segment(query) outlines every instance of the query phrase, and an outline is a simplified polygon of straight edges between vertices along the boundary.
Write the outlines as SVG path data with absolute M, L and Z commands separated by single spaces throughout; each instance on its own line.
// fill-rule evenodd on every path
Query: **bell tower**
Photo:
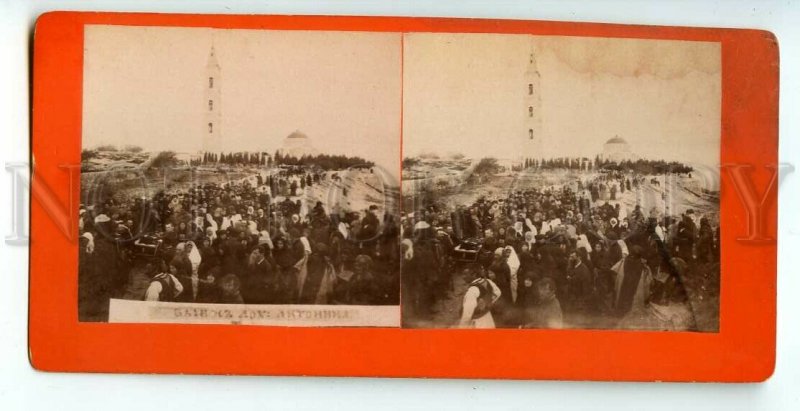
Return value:
M 202 106 L 204 113 L 203 119 L 204 121 L 203 128 L 202 151 L 206 152 L 219 153 L 222 149 L 221 130 L 221 107 L 221 69 L 216 56 L 214 47 L 212 44 L 206 67 L 206 75 L 204 80 L 205 98 Z
M 520 154 L 523 159 L 540 159 L 544 157 L 544 146 L 542 137 L 542 120 L 540 86 L 540 74 L 538 70 L 533 38 L 531 38 L 530 46 L 525 61 L 524 84 L 522 85 L 524 93 L 522 112 L 523 118 L 520 134 L 523 144 L 521 144 L 522 151 Z

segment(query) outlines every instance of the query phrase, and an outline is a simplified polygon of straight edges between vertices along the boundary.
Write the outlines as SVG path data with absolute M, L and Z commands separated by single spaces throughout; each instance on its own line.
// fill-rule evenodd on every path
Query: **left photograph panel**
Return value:
M 400 323 L 399 294 L 399 190 L 402 88 L 402 37 L 397 33 L 243 30 L 89 25 L 84 32 L 83 100 L 78 308 L 80 321 L 271 325 L 284 326 L 351 326 L 398 327 Z

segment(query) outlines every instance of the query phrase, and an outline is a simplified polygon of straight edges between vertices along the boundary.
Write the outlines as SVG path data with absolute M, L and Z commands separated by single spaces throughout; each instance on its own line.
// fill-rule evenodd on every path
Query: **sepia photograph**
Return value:
M 508 328 L 718 332 L 720 286 L 719 183 L 721 104 L 721 46 L 714 42 L 492 34 L 452 34 L 414 33 L 404 36 L 402 202 L 402 306 L 404 328 Z
M 400 130 L 401 126 L 402 38 L 396 33 L 256 30 L 86 25 L 84 43 L 83 101 L 78 309 L 80 321 L 249 324 L 295 326 L 400 326 Z

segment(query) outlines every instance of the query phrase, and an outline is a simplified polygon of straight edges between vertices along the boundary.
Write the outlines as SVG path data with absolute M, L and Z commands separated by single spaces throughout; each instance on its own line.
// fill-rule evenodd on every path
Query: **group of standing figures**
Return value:
M 716 331 L 718 308 L 711 303 L 719 297 L 719 227 L 712 226 L 712 215 L 700 215 L 688 207 L 677 215 L 662 215 L 654 208 L 645 213 L 638 204 L 629 212 L 621 202 L 595 198 L 597 184 L 609 185 L 609 176 L 601 176 L 602 181 L 580 181 L 576 184 L 542 189 L 516 190 L 505 196 L 492 198 L 480 197 L 475 203 L 448 208 L 431 206 L 417 210 L 401 220 L 403 235 L 403 323 L 409 327 L 603 328 Z M 622 177 L 618 184 L 645 184 L 644 176 Z

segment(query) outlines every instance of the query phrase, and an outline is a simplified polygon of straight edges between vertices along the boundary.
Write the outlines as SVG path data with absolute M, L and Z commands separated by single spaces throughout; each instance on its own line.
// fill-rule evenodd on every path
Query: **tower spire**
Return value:
M 222 149 L 221 131 L 222 119 L 221 92 L 221 68 L 218 61 L 214 45 L 212 41 L 207 61 L 206 70 L 205 98 L 202 106 L 204 113 L 203 119 L 204 121 L 203 126 L 202 151 L 217 153 Z
M 533 35 L 531 36 L 529 50 L 525 59 L 524 82 L 523 114 L 522 129 L 520 133 L 523 140 L 521 157 L 523 162 L 525 158 L 535 159 L 540 159 L 544 157 L 544 147 L 541 130 L 542 130 L 541 111 L 540 81 Z

